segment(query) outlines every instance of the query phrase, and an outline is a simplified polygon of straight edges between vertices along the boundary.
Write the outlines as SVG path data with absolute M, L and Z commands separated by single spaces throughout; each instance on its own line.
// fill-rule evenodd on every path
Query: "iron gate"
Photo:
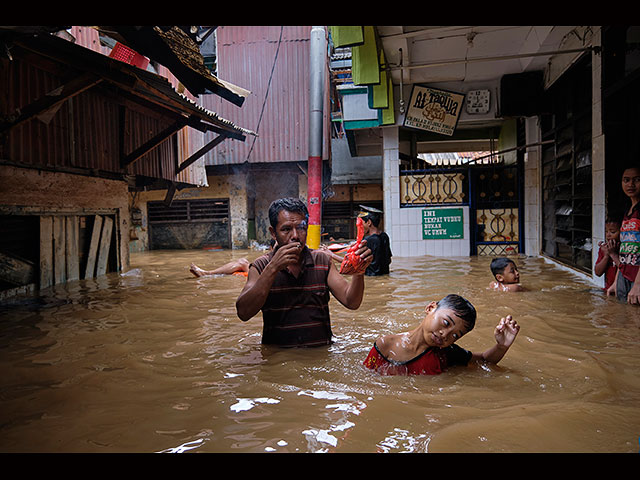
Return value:
M 400 172 L 400 207 L 469 205 L 470 215 L 470 254 L 475 255 L 509 255 L 524 252 L 523 237 L 523 174 L 521 164 L 506 165 L 499 163 L 472 165 L 416 170 L 404 170 Z

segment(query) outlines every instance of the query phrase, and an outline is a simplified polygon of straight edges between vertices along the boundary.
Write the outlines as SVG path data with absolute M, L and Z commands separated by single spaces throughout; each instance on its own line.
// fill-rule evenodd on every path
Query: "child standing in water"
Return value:
M 622 176 L 622 189 L 632 203 L 625 213 L 620 230 L 619 271 L 615 281 L 617 298 L 631 304 L 640 304 L 640 284 L 638 276 L 640 268 L 640 167 L 632 166 L 625 169 Z
M 490 267 L 496 281 L 490 283 L 490 288 L 503 291 L 525 291 L 525 288 L 519 284 L 520 278 L 518 269 L 514 261 L 505 257 L 500 257 L 492 260 Z
M 605 241 L 600 244 L 598 255 L 594 268 L 594 273 L 598 276 L 605 275 L 605 282 L 604 291 L 609 295 L 615 295 L 615 289 L 614 284 L 618 269 L 619 259 L 618 251 L 620 238 L 621 221 L 610 217 L 605 221 Z
M 497 343 L 482 353 L 473 353 L 455 344 L 461 337 L 473 329 L 475 325 L 476 313 L 475 307 L 468 301 L 459 295 L 449 294 L 438 302 L 431 301 L 425 308 L 426 315 L 418 327 L 406 333 L 386 335 L 377 339 L 364 362 L 366 367 L 385 375 L 420 374 L 438 374 L 455 365 L 467 365 L 471 360 L 498 363 L 504 356 L 514 341 L 520 328 L 510 315 L 501 319 L 493 332 Z

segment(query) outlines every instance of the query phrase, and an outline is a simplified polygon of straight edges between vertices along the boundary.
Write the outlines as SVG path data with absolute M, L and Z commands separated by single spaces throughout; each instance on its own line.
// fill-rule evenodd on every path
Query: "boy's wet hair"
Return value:
M 439 301 L 437 303 L 437 309 L 442 308 L 451 309 L 459 317 L 464 321 L 467 327 L 468 331 L 472 330 L 474 328 L 477 315 L 475 307 L 466 299 L 456 294 L 449 294 Z
M 272 202 L 269 208 L 269 218 L 271 226 L 275 229 L 277 227 L 278 219 L 280 211 L 285 210 L 289 212 L 298 213 L 304 216 L 307 222 L 309 215 L 307 207 L 304 202 L 297 198 L 281 198 Z
M 514 261 L 508 258 L 504 257 L 499 257 L 495 258 L 491 261 L 490 268 L 492 273 L 494 277 L 498 274 L 503 274 L 504 270 L 510 263 L 516 265 Z

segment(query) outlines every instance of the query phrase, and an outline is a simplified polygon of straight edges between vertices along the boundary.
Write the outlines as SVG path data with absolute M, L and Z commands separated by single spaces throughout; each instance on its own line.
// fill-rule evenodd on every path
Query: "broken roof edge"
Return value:
M 176 26 L 169 28 L 162 28 L 155 26 L 130 26 L 90 26 L 95 30 L 120 42 L 137 52 L 163 65 L 195 96 L 208 93 L 215 94 L 240 107 L 251 92 L 248 90 L 221 79 L 212 73 L 204 64 L 204 60 L 198 46 L 183 30 Z

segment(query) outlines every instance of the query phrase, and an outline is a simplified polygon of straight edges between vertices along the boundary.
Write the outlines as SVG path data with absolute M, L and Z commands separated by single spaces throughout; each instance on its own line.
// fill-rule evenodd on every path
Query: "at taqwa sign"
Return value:
M 451 136 L 454 132 L 459 118 L 464 99 L 464 94 L 457 93 L 418 85 L 414 85 L 404 122 L 404 127 L 410 127 Z

